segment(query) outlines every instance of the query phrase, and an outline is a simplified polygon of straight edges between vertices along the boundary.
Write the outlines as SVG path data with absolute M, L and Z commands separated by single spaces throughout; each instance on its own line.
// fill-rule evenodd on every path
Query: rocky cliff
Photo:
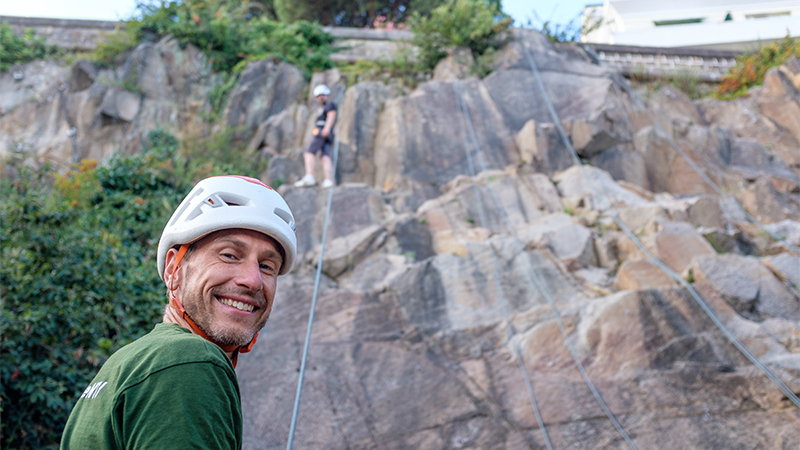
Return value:
M 738 101 L 691 100 L 675 88 L 665 87 L 639 102 L 618 75 L 596 63 L 578 47 L 555 47 L 534 31 L 516 29 L 486 79 L 458 79 L 459 58 L 445 60 L 433 79 L 409 93 L 381 83 L 359 83 L 346 88 L 340 105 L 340 155 L 319 301 L 295 443 L 298 448 L 516 449 L 545 447 L 514 351 L 518 348 L 554 449 L 629 448 L 585 384 L 545 297 L 553 299 L 571 347 L 610 409 L 638 448 L 798 448 L 800 410 L 729 342 L 687 290 L 658 267 L 611 218 L 617 215 L 651 253 L 690 283 L 734 336 L 797 393 L 800 386 L 800 255 L 750 222 L 736 204 L 790 244 L 800 245 L 800 66 L 796 58 L 769 73 L 765 84 Z M 81 158 L 102 158 L 114 152 L 136 152 L 146 131 L 163 126 L 184 137 L 209 132 L 209 92 L 220 82 L 201 52 L 168 39 L 138 47 L 121 67 L 99 70 L 85 61 L 68 68 L 51 62 L 35 62 L 0 75 L 0 153 L 29 152 L 64 165 Z M 317 108 L 299 69 L 266 59 L 246 66 L 219 121 L 248 143 L 253 156 L 270 157 L 264 179 L 277 184 L 295 213 L 301 257 L 294 271 L 281 279 L 275 310 L 254 351 L 241 359 L 239 369 L 245 420 L 245 448 L 284 448 L 287 438 L 320 245 L 327 191 L 288 185 L 302 174 L 302 153 Z M 574 166 L 540 94 L 521 48 L 530 46 L 564 128 L 586 165 L 585 172 Z M 470 178 L 454 84 L 461 89 L 486 170 Z M 335 70 L 313 76 L 340 90 L 347 85 Z M 542 282 L 542 290 L 529 281 L 531 268 Z M 587 182 L 588 176 L 609 201 L 603 201 Z M 703 177 L 719 185 L 722 197 Z

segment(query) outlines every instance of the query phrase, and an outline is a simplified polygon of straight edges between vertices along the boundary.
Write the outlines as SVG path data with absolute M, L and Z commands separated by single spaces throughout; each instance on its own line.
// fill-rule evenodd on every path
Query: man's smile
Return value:
M 251 304 L 246 303 L 239 301 L 233 300 L 229 298 L 221 297 L 216 297 L 217 301 L 224 305 L 235 308 L 241 311 L 248 312 L 252 312 L 258 308 Z

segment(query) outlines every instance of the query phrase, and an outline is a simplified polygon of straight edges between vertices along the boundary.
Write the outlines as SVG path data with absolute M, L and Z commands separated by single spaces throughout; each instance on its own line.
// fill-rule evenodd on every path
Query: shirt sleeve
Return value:
M 200 362 L 177 365 L 152 374 L 143 382 L 126 390 L 117 400 L 115 415 L 115 435 L 124 449 L 173 449 L 241 449 L 242 424 L 240 396 L 234 372 L 209 362 Z
M 326 114 L 331 111 L 336 111 L 337 109 L 336 105 L 332 102 L 327 102 L 324 108 L 324 111 Z

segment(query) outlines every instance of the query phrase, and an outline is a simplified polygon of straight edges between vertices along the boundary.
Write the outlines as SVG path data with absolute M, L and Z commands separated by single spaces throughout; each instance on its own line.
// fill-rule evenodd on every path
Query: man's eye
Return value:
M 275 266 L 272 264 L 260 264 L 260 269 L 266 271 L 271 272 L 275 270 Z
M 233 254 L 227 253 L 223 253 L 222 256 L 223 258 L 230 259 L 235 259 L 235 256 Z

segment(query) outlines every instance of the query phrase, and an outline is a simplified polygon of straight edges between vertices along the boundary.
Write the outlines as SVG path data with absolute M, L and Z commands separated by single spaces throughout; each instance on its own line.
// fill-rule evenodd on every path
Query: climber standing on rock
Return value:
M 314 136 L 304 155 L 305 175 L 293 185 L 297 187 L 306 187 L 315 185 L 316 181 L 314 177 L 315 161 L 316 154 L 321 152 L 321 161 L 323 169 L 324 179 L 321 185 L 322 188 L 329 188 L 333 186 L 331 151 L 334 139 L 333 132 L 333 127 L 336 120 L 336 105 L 328 99 L 331 92 L 327 85 L 322 84 L 315 87 L 313 94 L 322 107 L 322 112 L 317 118 L 312 132 Z

